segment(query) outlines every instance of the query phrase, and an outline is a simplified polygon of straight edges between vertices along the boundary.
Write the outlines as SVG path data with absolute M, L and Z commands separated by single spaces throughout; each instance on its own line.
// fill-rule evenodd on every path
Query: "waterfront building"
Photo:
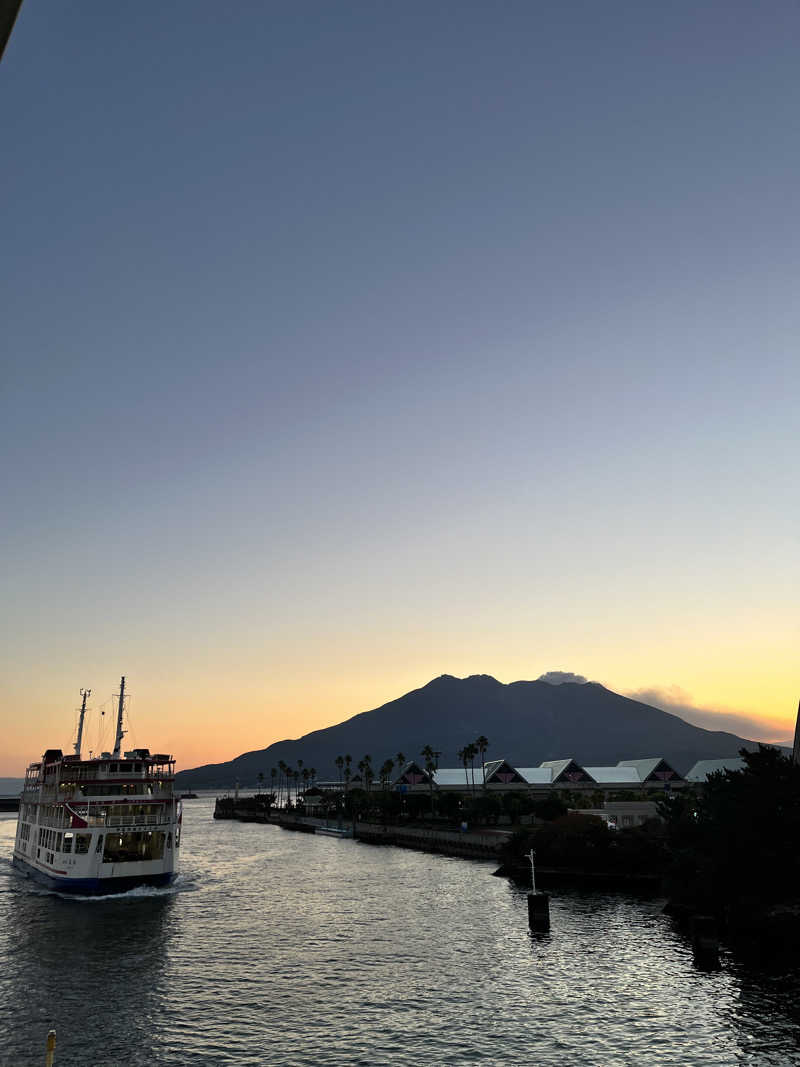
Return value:
M 595 767 L 582 766 L 573 758 L 543 761 L 538 767 L 516 767 L 505 759 L 490 761 L 477 767 L 438 768 L 429 773 L 418 761 L 409 761 L 400 771 L 392 782 L 392 789 L 411 793 L 436 792 L 470 793 L 479 787 L 491 793 L 516 793 L 533 794 L 539 799 L 552 792 L 616 793 L 622 791 L 660 790 L 685 787 L 687 782 L 665 759 L 658 757 L 619 761 L 616 765 Z

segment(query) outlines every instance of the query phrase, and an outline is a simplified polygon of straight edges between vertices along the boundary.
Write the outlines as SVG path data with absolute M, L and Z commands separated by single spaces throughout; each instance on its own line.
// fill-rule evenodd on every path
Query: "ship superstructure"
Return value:
M 47 749 L 41 760 L 28 766 L 22 796 L 12 863 L 25 873 L 54 890 L 87 894 L 123 892 L 140 885 L 166 885 L 175 875 L 180 844 L 181 818 L 180 802 L 173 794 L 175 759 L 169 754 L 152 754 L 145 747 L 121 752 L 125 681 L 122 677 L 114 751 L 87 760 L 80 757 L 80 739 L 89 691 L 84 691 L 75 753 L 66 755 L 59 749 Z

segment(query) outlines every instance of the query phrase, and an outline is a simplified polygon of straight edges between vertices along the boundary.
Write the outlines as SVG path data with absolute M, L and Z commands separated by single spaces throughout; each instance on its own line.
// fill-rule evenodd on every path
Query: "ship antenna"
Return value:
M 113 758 L 118 758 L 120 755 L 122 739 L 125 733 L 123 726 L 124 696 L 125 690 L 125 676 L 121 676 L 116 734 Z
M 74 745 L 74 751 L 76 756 L 80 759 L 82 738 L 87 700 L 91 693 L 91 689 L 81 689 L 82 703 L 80 711 L 80 715 L 76 741 Z

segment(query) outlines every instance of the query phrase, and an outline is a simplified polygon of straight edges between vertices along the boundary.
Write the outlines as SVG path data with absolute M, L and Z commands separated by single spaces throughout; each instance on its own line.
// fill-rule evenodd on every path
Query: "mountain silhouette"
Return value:
M 757 744 L 730 733 L 703 729 L 647 704 L 620 695 L 596 683 L 521 681 L 505 684 L 486 674 L 461 679 L 444 674 L 424 686 L 371 711 L 361 713 L 341 723 L 292 740 L 278 741 L 261 750 L 244 753 L 231 761 L 180 771 L 177 776 L 179 787 L 231 788 L 238 779 L 242 786 L 253 786 L 260 771 L 270 783 L 270 771 L 281 759 L 294 768 L 301 758 L 305 767 L 316 769 L 318 779 L 338 778 L 334 760 L 339 754 L 353 756 L 353 771 L 364 754 L 370 754 L 375 773 L 385 759 L 404 753 L 407 759 L 417 758 L 425 744 L 440 753 L 439 766 L 459 767 L 457 751 L 483 734 L 490 740 L 486 759 L 506 758 L 515 766 L 535 766 L 545 760 L 572 757 L 582 765 L 605 766 L 617 764 L 618 760 L 662 756 L 683 775 L 699 759 L 735 756 L 742 747 L 753 749 Z

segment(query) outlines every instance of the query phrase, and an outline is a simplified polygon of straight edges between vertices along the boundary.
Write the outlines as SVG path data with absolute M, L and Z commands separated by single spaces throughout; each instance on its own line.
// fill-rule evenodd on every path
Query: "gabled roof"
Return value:
M 550 767 L 543 767 L 521 768 L 517 768 L 518 774 L 524 778 L 529 785 L 547 785 L 551 784 L 552 778 L 552 772 Z
M 687 772 L 686 780 L 690 782 L 705 782 L 710 774 L 721 771 L 736 771 L 744 769 L 745 761 L 740 757 L 730 757 L 723 759 L 714 759 L 700 760 Z
M 625 785 L 640 784 L 639 772 L 635 767 L 619 766 L 612 767 L 585 767 L 584 769 L 597 784 L 616 784 Z
M 559 760 L 545 761 L 539 766 L 551 769 L 552 775 L 551 780 L 553 784 L 560 781 L 565 782 L 582 782 L 591 781 L 590 777 L 582 767 L 572 758 Z
M 657 781 L 664 782 L 681 780 L 681 776 L 661 757 L 653 757 L 641 759 L 619 761 L 618 767 L 635 767 L 639 774 L 639 779 L 642 784 L 649 781 Z
M 487 765 L 486 770 L 486 784 L 493 783 L 506 785 L 515 783 L 520 784 L 526 784 L 526 780 L 520 774 L 516 769 L 505 760 L 493 761 L 491 771 Z
M 553 773 L 553 778 L 557 777 L 557 775 L 567 768 L 572 761 L 571 758 L 567 759 L 544 761 L 539 766 L 545 768 L 550 768 Z
M 392 786 L 428 784 L 430 780 L 429 776 L 425 771 L 417 762 L 412 760 L 406 763 L 400 772 L 392 782 Z

